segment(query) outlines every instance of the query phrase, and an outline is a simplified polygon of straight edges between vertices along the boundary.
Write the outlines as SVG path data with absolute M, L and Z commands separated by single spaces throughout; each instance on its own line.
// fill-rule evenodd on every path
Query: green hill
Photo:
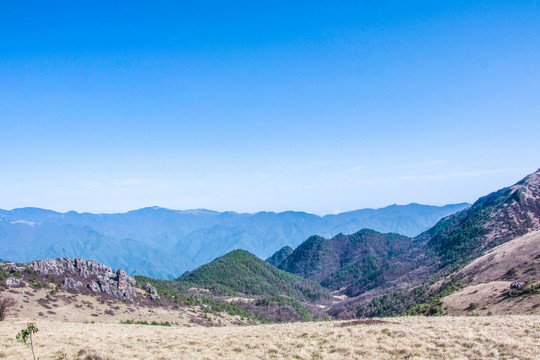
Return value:
M 298 300 L 317 301 L 330 296 L 327 290 L 313 282 L 278 269 L 244 250 L 235 250 L 178 278 L 179 282 L 188 286 L 201 287 L 229 295 L 258 295 L 267 296 L 286 295 Z

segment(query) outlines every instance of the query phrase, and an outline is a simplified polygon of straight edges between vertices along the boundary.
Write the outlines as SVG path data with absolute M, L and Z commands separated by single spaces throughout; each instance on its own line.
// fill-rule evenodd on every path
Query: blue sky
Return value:
M 2 2 L 0 10 L 0 209 L 34 206 L 66 211 L 114 212 L 155 205 L 178 209 L 203 208 L 252 212 L 262 210 L 300 210 L 323 214 L 360 208 L 417 202 L 436 205 L 469 201 L 514 182 L 540 167 L 540 2 L 524 1 L 446 1 L 210 2 L 100 2 L 52 1 Z

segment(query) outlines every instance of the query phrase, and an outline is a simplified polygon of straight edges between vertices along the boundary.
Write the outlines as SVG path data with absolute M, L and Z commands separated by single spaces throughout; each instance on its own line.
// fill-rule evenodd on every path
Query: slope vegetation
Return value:
M 526 275 L 535 273 L 540 258 L 533 249 L 537 244 L 536 237 L 520 237 L 540 229 L 540 170 L 513 185 L 495 192 L 481 198 L 471 206 L 441 220 L 430 229 L 413 239 L 395 234 L 382 234 L 372 230 L 364 230 L 348 236 L 341 234 L 329 240 L 313 235 L 294 250 L 292 254 L 279 263 L 279 268 L 317 282 L 339 295 L 347 295 L 341 301 L 334 303 L 328 311 L 335 317 L 354 317 L 387 316 L 401 314 L 441 314 L 452 310 L 442 301 L 449 295 L 474 283 L 473 278 L 485 279 L 482 286 L 491 282 L 502 293 L 507 293 L 510 279 L 501 282 L 501 274 L 514 275 L 512 280 L 524 280 Z M 500 261 L 481 268 L 476 265 L 467 268 L 467 275 L 459 270 L 488 251 L 500 245 L 503 253 L 517 248 L 510 256 L 510 260 Z M 531 291 L 536 290 L 533 276 Z M 504 303 L 508 298 L 498 298 Z M 519 238 L 514 244 L 508 243 Z M 480 265 L 486 262 L 478 260 Z
M 511 187 L 505 188 L 481 198 L 470 207 L 440 221 L 433 227 L 418 237 L 418 241 L 427 242 L 428 247 L 433 250 L 444 260 L 445 264 L 460 264 L 475 258 L 487 250 L 534 230 L 540 230 L 540 171 L 536 171 Z

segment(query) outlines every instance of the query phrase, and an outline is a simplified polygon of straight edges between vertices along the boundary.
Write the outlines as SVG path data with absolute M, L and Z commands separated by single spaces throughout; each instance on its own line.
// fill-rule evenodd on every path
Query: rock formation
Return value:
M 160 298 L 154 286 L 147 282 L 143 287 L 143 290 L 146 291 L 147 295 L 150 300 L 155 301 L 159 300 Z
M 32 262 L 29 266 L 30 269 L 43 275 L 51 275 L 57 277 L 64 277 L 62 285 L 65 290 L 79 291 L 84 287 L 84 283 L 88 283 L 87 288 L 94 293 L 104 293 L 112 297 L 133 302 L 136 296 L 134 288 L 135 280 L 124 271 L 122 269 L 114 270 L 107 266 L 92 260 L 85 260 L 80 258 L 72 259 L 68 257 L 63 258 L 39 260 Z

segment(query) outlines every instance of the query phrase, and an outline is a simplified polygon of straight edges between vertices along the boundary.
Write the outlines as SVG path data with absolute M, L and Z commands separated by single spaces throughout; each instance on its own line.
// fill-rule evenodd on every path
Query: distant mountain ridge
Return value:
M 204 209 L 183 211 L 151 207 L 118 214 L 98 214 L 70 212 L 62 213 L 36 208 L 25 208 L 9 210 L 0 210 L 0 257 L 20 262 L 27 262 L 37 259 L 61 257 L 65 256 L 91 258 L 115 268 L 123 268 L 130 274 L 146 275 L 159 278 L 174 278 L 235 249 L 244 249 L 264 259 L 285 245 L 295 247 L 311 235 L 331 237 L 341 233 L 353 233 L 363 228 L 371 228 L 377 231 L 416 235 L 432 226 L 441 218 L 469 206 L 469 204 L 458 204 L 439 207 L 416 204 L 390 206 L 380 209 L 365 209 L 333 215 L 320 216 L 303 212 L 262 212 L 251 214 L 228 212 L 218 212 Z

